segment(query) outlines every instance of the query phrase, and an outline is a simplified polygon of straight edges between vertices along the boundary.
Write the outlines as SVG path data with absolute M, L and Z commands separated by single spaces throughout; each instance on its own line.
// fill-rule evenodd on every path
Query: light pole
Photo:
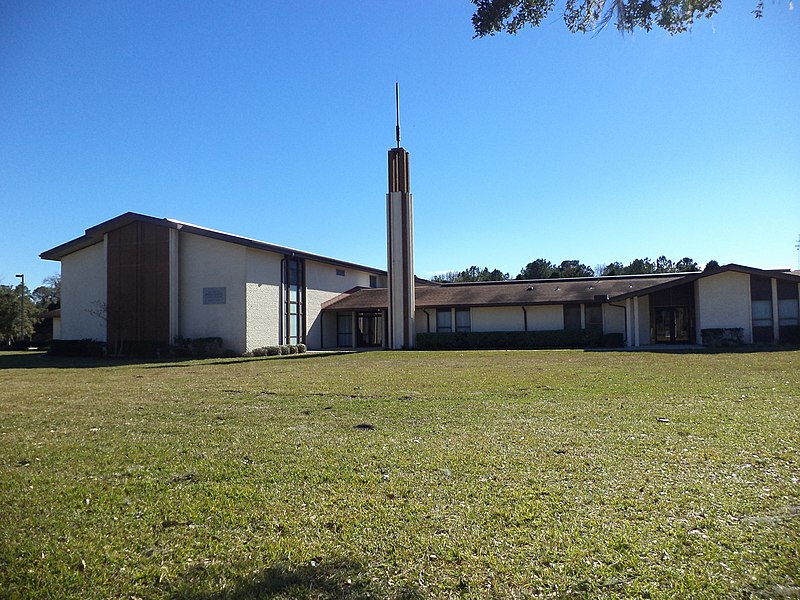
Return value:
M 24 305 L 25 283 L 25 278 L 24 274 L 16 274 L 14 277 L 21 278 L 20 301 L 20 313 L 21 317 L 20 326 L 20 341 L 24 340 Z

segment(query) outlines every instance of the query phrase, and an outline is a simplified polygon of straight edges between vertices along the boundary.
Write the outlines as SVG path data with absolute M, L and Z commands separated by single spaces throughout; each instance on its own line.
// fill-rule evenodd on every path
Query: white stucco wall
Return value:
M 247 249 L 246 286 L 246 350 L 272 345 L 279 345 L 279 329 L 281 309 L 280 304 L 281 263 L 282 255 L 275 253 L 252 249 Z
M 655 338 L 654 333 L 651 337 L 650 301 L 648 296 L 639 296 L 639 341 L 641 345 L 648 345 L 654 343 Z
M 625 311 L 624 307 L 614 306 L 607 304 L 603 304 L 603 329 L 604 333 L 620 333 L 625 334 Z
M 509 331 L 522 331 L 524 327 L 524 314 L 521 307 L 476 307 L 471 309 L 471 331 L 476 332 Z M 435 311 L 430 311 L 432 316 L 432 328 L 435 332 Z
M 187 338 L 222 337 L 224 348 L 243 353 L 246 349 L 246 287 L 247 247 L 192 234 L 181 232 L 179 243 L 179 335 Z M 226 304 L 203 304 L 203 288 L 226 288 Z
M 528 331 L 541 331 L 560 330 L 564 328 L 563 306 L 559 304 L 553 305 L 531 306 L 527 307 L 528 319 Z
M 750 302 L 750 283 L 748 274 L 730 271 L 705 277 L 697 280 L 695 289 L 696 307 L 697 341 L 701 341 L 701 330 L 708 328 L 742 328 L 744 332 L 743 339 L 744 343 L 752 343 L 751 311 Z
M 105 303 L 107 298 L 106 263 L 106 255 L 105 242 L 101 242 L 65 256 L 61 260 L 62 288 L 62 302 L 60 339 L 92 339 L 106 341 L 106 322 L 100 317 L 89 313 L 90 310 L 99 308 L 98 303 Z
M 328 320 L 323 321 L 320 317 L 322 303 L 356 286 L 369 287 L 371 273 L 348 267 L 339 267 L 306 259 L 305 263 L 306 273 L 306 306 L 307 344 L 310 349 L 318 349 L 323 347 L 321 335 L 325 335 L 326 345 L 331 339 L 335 340 L 335 328 L 331 338 L 330 324 Z M 344 276 L 336 274 L 337 269 L 344 270 Z M 379 286 L 381 280 L 385 281 L 385 277 L 378 276 Z
M 427 309 L 429 316 L 426 316 L 425 310 L 416 307 L 415 314 L 415 333 L 435 332 L 436 324 L 436 309 Z
M 472 331 L 479 332 L 506 331 L 525 331 L 525 314 L 520 306 L 513 307 L 479 307 L 473 308 L 471 313 L 472 323 Z M 542 331 L 563 329 L 563 307 L 559 305 L 526 306 L 528 331 Z

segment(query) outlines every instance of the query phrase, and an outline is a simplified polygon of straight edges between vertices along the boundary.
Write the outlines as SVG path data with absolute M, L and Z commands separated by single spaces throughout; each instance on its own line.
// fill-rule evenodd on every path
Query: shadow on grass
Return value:
M 312 352 L 308 353 L 267 357 L 246 357 L 210 360 L 208 359 L 185 359 L 188 360 L 203 360 L 203 365 L 231 365 L 243 363 L 263 361 L 320 359 L 345 354 L 352 354 L 353 352 L 346 351 L 344 352 L 334 352 L 316 353 Z M 157 364 L 150 365 L 146 367 L 152 369 L 185 367 L 190 365 L 184 364 L 177 359 L 169 362 L 162 361 Z
M 202 365 L 232 365 L 260 361 L 316 359 L 353 353 L 349 351 L 339 352 L 311 353 L 270 357 L 237 357 L 233 358 L 205 359 L 194 357 L 172 357 L 159 359 L 155 358 L 76 357 L 49 356 L 45 351 L 0 351 L 0 370 L 11 369 L 78 369 L 112 367 L 128 365 L 140 365 L 151 369 L 174 368 Z
M 231 567 L 217 566 L 204 567 L 200 566 L 194 567 L 185 573 L 182 579 L 171 591 L 170 597 L 179 600 L 243 600 L 267 598 L 309 598 L 320 599 L 395 598 L 409 600 L 417 600 L 424 597 L 417 589 L 407 586 L 392 587 L 365 580 L 362 575 L 363 569 L 359 564 L 351 561 L 341 561 L 325 562 L 317 561 L 307 565 L 295 566 L 283 563 L 278 563 L 263 570 L 254 572 L 245 565 L 233 569 L 238 573 L 249 572 L 246 576 L 232 577 L 228 572 Z
M 732 347 L 713 347 L 663 344 L 658 346 L 654 345 L 629 348 L 593 348 L 585 349 L 585 352 L 615 352 L 661 354 L 741 354 L 764 353 L 795 351 L 800 349 L 799 345 L 747 345 Z

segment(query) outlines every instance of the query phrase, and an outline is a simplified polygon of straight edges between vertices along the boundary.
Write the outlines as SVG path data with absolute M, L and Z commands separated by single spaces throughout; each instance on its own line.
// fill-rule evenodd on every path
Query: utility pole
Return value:
M 25 278 L 24 274 L 16 274 L 14 277 L 21 278 L 20 299 L 20 313 L 21 317 L 20 324 L 20 341 L 24 340 L 24 305 L 25 283 Z

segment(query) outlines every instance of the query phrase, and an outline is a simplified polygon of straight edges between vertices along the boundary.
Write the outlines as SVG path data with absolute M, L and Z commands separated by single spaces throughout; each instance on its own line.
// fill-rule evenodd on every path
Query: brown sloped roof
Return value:
M 677 285 L 687 284 L 703 277 L 729 271 L 772 277 L 800 282 L 800 278 L 795 273 L 787 271 L 764 270 L 735 264 L 729 264 L 718 268 L 701 272 L 582 278 L 467 283 L 431 284 L 415 287 L 416 304 L 417 308 L 456 307 L 511 306 L 546 304 L 571 304 L 603 301 L 618 302 L 631 297 L 651 293 Z M 388 291 L 384 288 L 372 289 L 356 288 L 327 301 L 322 308 L 328 310 L 373 310 L 386 309 L 388 304 Z
M 563 279 L 443 284 L 419 286 L 415 288 L 416 304 L 417 308 L 454 307 L 507 306 L 572 303 L 587 303 L 601 301 L 631 292 L 636 293 L 657 285 L 682 279 L 686 274 L 656 275 Z M 326 302 L 322 309 L 335 310 L 374 310 L 388 308 L 388 291 L 384 288 L 370 289 L 360 288 L 344 293 Z

